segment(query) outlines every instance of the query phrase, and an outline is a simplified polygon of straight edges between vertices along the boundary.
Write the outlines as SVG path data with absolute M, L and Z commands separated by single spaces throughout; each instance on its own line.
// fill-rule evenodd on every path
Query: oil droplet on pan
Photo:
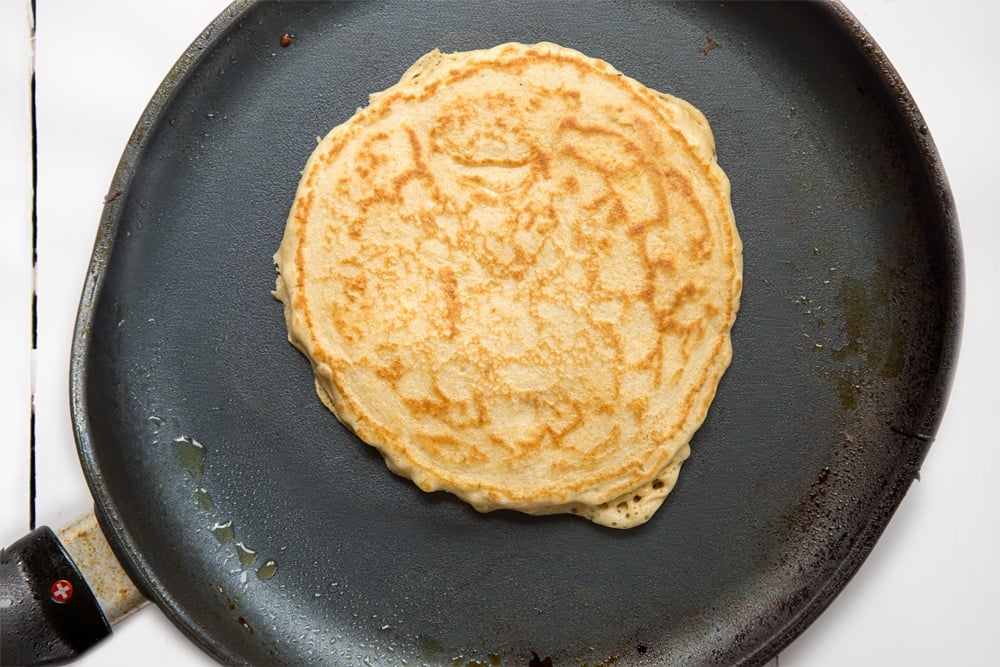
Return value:
M 212 527 L 211 531 L 215 536 L 219 542 L 225 544 L 234 542 L 235 538 L 235 533 L 232 521 L 229 520 L 224 522 L 218 522 Z
M 244 569 L 251 567 L 257 559 L 257 551 L 247 546 L 242 542 L 236 542 L 236 549 L 239 559 L 241 567 Z
M 273 560 L 268 560 L 258 568 L 256 572 L 257 578 L 263 581 L 270 580 L 276 574 L 277 568 L 277 563 Z
M 464 658 L 457 658 L 452 661 L 456 667 L 500 667 L 501 664 L 499 656 L 491 653 L 486 656 L 487 660 L 485 661 L 471 659 L 463 664 Z M 538 664 L 545 664 L 544 661 Z M 531 664 L 535 664 L 533 661 Z
M 194 439 L 187 436 L 182 436 L 174 440 L 178 460 L 181 465 L 189 471 L 196 480 L 200 479 L 203 473 L 206 450 L 203 444 Z
M 206 489 L 202 488 L 197 488 L 193 494 L 200 508 L 210 511 L 214 509 L 214 504 L 210 495 Z

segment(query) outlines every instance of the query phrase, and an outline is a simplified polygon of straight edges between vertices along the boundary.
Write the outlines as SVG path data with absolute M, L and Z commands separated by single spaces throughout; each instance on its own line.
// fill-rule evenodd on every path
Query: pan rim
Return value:
M 905 120 L 909 138 L 919 150 L 921 164 L 934 186 L 940 227 L 947 245 L 942 253 L 952 261 L 946 272 L 953 279 L 942 335 L 941 372 L 928 391 L 929 409 L 922 434 L 911 436 L 920 440 L 919 454 L 910 468 L 901 469 L 884 490 L 870 520 L 831 576 L 827 577 L 803 608 L 740 664 L 762 664 L 780 652 L 816 620 L 860 569 L 903 499 L 918 471 L 941 421 L 953 379 L 960 346 L 963 305 L 963 267 L 960 231 L 956 210 L 941 158 L 917 106 L 897 71 L 858 19 L 838 0 L 829 0 L 821 5 L 864 53 L 868 63 L 883 85 L 894 93 L 897 109 Z M 70 368 L 70 401 L 72 424 L 80 460 L 101 526 L 121 564 L 147 597 L 161 608 L 174 625 L 204 650 L 223 662 L 240 662 L 239 657 L 202 630 L 152 572 L 112 500 L 109 489 L 97 461 L 87 413 L 87 351 L 90 344 L 95 305 L 102 291 L 123 208 L 123 197 L 116 197 L 105 203 L 84 284 L 73 335 Z M 126 192 L 136 175 L 135 162 L 151 139 L 146 129 L 156 124 L 176 91 L 184 85 L 188 75 L 198 67 L 203 53 L 213 44 L 217 34 L 227 29 L 259 4 L 259 0 L 236 0 L 215 18 L 189 46 L 168 73 L 140 117 L 122 155 L 111 182 L 109 192 Z
M 90 344 L 94 309 L 106 279 L 107 267 L 121 220 L 125 193 L 136 174 L 135 162 L 149 142 L 151 133 L 147 131 L 159 120 L 177 91 L 185 85 L 188 75 L 195 71 L 217 34 L 226 30 L 246 15 L 259 0 L 235 0 L 217 15 L 190 44 L 167 73 L 141 114 L 127 142 L 111 180 L 108 192 L 115 193 L 106 200 L 97 231 L 93 250 L 82 292 L 73 334 L 70 367 L 70 411 L 74 436 L 84 475 L 94 501 L 94 513 L 103 532 L 120 564 L 145 597 L 155 604 L 173 624 L 206 653 L 227 664 L 239 664 L 240 658 L 213 638 L 190 619 L 182 606 L 151 573 L 151 568 L 124 523 L 111 498 L 110 492 L 99 466 L 91 437 L 87 409 L 87 351 Z
M 884 86 L 895 93 L 897 108 L 905 119 L 909 137 L 919 148 L 922 162 L 935 188 L 935 199 L 940 209 L 938 218 L 947 244 L 944 254 L 951 259 L 950 274 L 953 280 L 945 326 L 942 332 L 941 374 L 930 390 L 932 407 L 921 432 L 903 435 L 916 441 L 918 451 L 907 469 L 900 469 L 885 489 L 871 515 L 877 519 L 868 523 L 835 569 L 797 615 L 741 663 L 747 665 L 762 665 L 781 652 L 816 621 L 843 590 L 865 562 L 892 518 L 919 472 L 940 425 L 954 378 L 961 340 L 964 305 L 964 270 L 962 244 L 957 211 L 942 160 L 923 117 L 903 79 L 871 34 L 841 0 L 825 0 L 822 5 L 864 52 L 867 62 Z

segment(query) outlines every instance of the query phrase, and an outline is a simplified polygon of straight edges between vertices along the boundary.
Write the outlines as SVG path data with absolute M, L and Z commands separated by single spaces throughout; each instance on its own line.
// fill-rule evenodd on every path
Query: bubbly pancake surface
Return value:
M 371 96 L 369 104 L 322 139 L 306 165 L 275 261 L 279 272 L 275 294 L 284 304 L 290 340 L 311 360 L 319 398 L 358 436 L 381 451 L 390 469 L 413 480 L 423 491 L 449 491 L 483 512 L 505 507 L 533 514 L 572 512 L 608 526 L 626 528 L 648 521 L 671 489 L 731 357 L 730 335 L 742 285 L 742 250 L 729 199 L 729 182 L 716 161 L 713 136 L 704 115 L 682 100 L 649 89 L 603 62 L 554 44 L 508 44 L 485 50 L 448 54 L 433 51 L 414 64 L 394 87 Z

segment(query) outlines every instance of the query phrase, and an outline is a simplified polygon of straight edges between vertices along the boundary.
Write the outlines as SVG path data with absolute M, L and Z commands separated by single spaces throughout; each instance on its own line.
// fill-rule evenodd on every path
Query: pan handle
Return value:
M 36 529 L 1 551 L 0 562 L 0 665 L 40 665 L 65 663 L 76 658 L 111 633 L 111 626 L 142 606 L 146 601 L 119 565 L 101 531 L 94 514 L 90 512 L 80 517 L 57 533 L 45 526 Z

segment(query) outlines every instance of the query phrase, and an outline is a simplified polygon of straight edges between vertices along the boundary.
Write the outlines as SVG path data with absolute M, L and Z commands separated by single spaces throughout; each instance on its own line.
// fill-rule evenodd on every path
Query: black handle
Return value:
M 111 633 L 111 627 L 90 588 L 52 530 L 42 526 L 0 551 L 0 666 L 60 664 L 74 659 Z

